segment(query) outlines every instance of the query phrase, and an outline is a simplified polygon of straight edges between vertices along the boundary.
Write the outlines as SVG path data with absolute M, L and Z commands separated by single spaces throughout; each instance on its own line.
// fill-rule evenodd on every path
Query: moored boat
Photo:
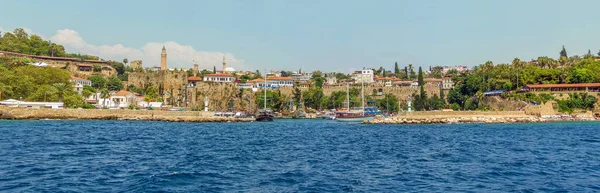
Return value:
M 361 122 L 367 120 L 374 120 L 375 115 L 367 115 L 362 112 L 336 112 L 335 120 L 339 121 L 340 122 Z
M 335 116 L 335 120 L 339 122 L 361 122 L 367 120 L 374 120 L 375 115 L 373 114 L 366 114 L 365 112 L 364 99 L 364 85 L 363 87 L 361 83 L 362 107 L 358 110 L 352 111 L 351 112 L 349 102 L 350 104 L 349 89 L 349 85 L 347 85 L 347 98 L 346 96 L 347 104 L 347 111 L 344 111 L 336 112 Z
M 269 122 L 273 121 L 274 117 L 273 115 L 273 111 L 269 109 L 262 109 L 258 111 L 257 110 L 256 117 L 256 121 L 263 122 Z
M 272 122 L 274 119 L 273 111 L 269 109 L 267 109 L 267 90 L 266 83 L 267 78 L 265 78 L 265 83 L 263 87 L 264 91 L 264 108 L 260 110 L 257 111 L 256 115 L 255 120 L 259 122 Z M 266 75 L 266 71 L 265 69 L 265 73 Z

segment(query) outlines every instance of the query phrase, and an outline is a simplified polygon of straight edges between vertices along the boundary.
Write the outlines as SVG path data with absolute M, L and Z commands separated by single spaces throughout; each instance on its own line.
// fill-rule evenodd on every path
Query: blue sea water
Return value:
M 509 191 L 528 192 L 553 192 L 557 191 L 600 192 L 600 123 L 575 123 L 429 125 L 372 125 L 350 124 L 316 120 L 278 120 L 272 123 L 178 123 L 127 121 L 0 121 L 0 192 L 272 192 L 505 192 Z

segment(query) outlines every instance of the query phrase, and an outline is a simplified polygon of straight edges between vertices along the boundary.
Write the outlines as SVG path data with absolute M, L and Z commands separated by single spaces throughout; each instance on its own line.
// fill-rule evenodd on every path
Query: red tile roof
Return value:
M 442 82 L 443 80 L 442 79 L 430 78 L 425 78 L 424 81 L 427 82 Z
M 576 88 L 595 87 L 600 87 L 600 83 L 582 83 L 580 84 L 530 84 L 526 85 L 526 87 L 531 88 Z
M 205 76 L 218 77 L 234 77 L 233 75 L 229 74 L 206 74 L 203 76 L 207 77 Z
M 384 80 L 397 81 L 401 79 L 394 77 L 378 77 L 374 79 L 377 81 L 382 80 Z
M 191 81 L 202 81 L 202 78 L 198 77 L 194 77 L 196 76 L 192 77 L 188 77 L 188 79 L 186 80 Z
M 122 90 L 117 92 L 113 95 L 111 96 L 126 96 L 130 94 L 132 94 L 132 93 L 125 90 Z
M 290 81 L 294 80 L 290 77 L 268 77 L 267 80 L 273 80 L 286 81 Z
M 291 81 L 294 80 L 290 77 L 269 77 L 268 76 L 267 81 Z M 262 78 L 257 78 L 259 79 L 250 80 L 247 82 L 254 83 L 258 82 L 262 82 L 266 81 Z

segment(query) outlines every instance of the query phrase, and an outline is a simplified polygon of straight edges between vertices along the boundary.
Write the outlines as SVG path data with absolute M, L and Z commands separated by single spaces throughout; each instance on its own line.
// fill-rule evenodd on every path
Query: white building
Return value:
M 362 83 L 362 82 L 366 83 L 370 83 L 374 82 L 374 75 L 373 70 L 369 69 L 365 69 L 361 70 L 355 71 L 352 75 L 353 80 L 354 79 L 356 83 Z
M 129 92 L 124 90 L 122 90 L 115 93 L 112 93 L 110 97 L 106 99 L 105 99 L 98 97 L 98 103 L 99 107 L 104 108 L 104 107 L 109 108 L 127 108 L 131 105 L 135 105 L 136 101 L 137 103 L 137 98 L 134 93 Z
M 335 75 L 331 75 L 330 73 L 330 75 L 326 77 L 326 84 L 329 85 L 333 85 L 337 84 L 337 79 Z
M 266 83 L 266 87 L 270 88 L 287 87 L 293 87 L 294 85 L 294 80 L 290 77 L 268 77 Z M 265 80 L 263 79 L 257 79 L 249 81 L 249 83 L 254 84 L 256 87 L 261 88 L 265 87 Z
M 295 73 L 289 76 L 291 77 L 293 81 L 301 83 L 308 82 L 310 79 L 312 77 L 305 74 L 297 73 Z
M 442 67 L 442 72 L 445 74 L 449 72 L 447 71 L 454 70 L 455 70 L 459 72 L 464 72 L 462 71 L 468 70 L 468 67 L 463 65 L 458 65 L 460 66 L 456 66 L 450 67 L 452 66 L 446 66 Z
M 92 84 L 90 80 L 83 79 L 78 77 L 72 77 L 70 81 L 74 83 L 74 91 L 80 94 L 83 90 L 83 88 L 85 85 L 89 86 L 93 85 Z
M 446 77 L 442 79 L 442 89 L 445 90 L 449 90 L 453 88 L 454 88 L 454 83 L 450 77 Z
M 378 77 L 374 80 L 379 84 L 383 86 L 390 87 L 393 85 L 393 82 L 399 81 L 401 80 L 395 77 Z
M 9 107 L 13 107 L 30 108 L 36 109 L 45 108 L 57 109 L 64 108 L 64 103 L 62 102 L 28 102 L 11 99 L 7 99 L 9 100 L 0 101 L 0 105 L 5 105 Z
M 220 82 L 235 82 L 236 80 L 236 79 L 233 75 L 229 74 L 205 74 L 204 77 L 203 81 Z
M 247 83 L 240 83 L 236 85 L 237 88 L 242 89 L 249 89 L 253 88 L 253 84 Z

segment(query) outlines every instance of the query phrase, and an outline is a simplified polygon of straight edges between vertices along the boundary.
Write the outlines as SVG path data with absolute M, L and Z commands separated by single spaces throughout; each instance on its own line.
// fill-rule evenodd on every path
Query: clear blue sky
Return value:
M 411 63 L 420 66 L 441 65 L 476 65 L 492 59 L 495 63 L 510 62 L 515 57 L 527 60 L 541 56 L 556 57 L 564 44 L 570 54 L 585 54 L 589 48 L 596 54 L 600 48 L 600 28 L 599 19 L 600 1 L 596 0 L 431 0 L 423 1 L 385 0 L 361 1 L 337 0 L 303 0 L 289 1 L 231 0 L 207 1 L 185 0 L 176 1 L 132 0 L 123 1 L 111 0 L 63 0 L 57 1 L 35 0 L 3 0 L 0 7 L 0 26 L 6 30 L 23 27 L 48 37 L 52 36 L 62 29 L 70 29 L 78 32 L 89 45 L 111 45 L 122 44 L 126 47 L 141 48 L 149 42 L 172 42 L 191 46 L 198 51 L 229 53 L 242 62 L 239 66 L 245 70 L 262 69 L 277 69 L 294 70 L 302 67 L 307 70 L 346 71 L 366 66 L 392 68 L 395 61 L 402 66 Z M 180 60 L 173 65 L 185 66 Z

